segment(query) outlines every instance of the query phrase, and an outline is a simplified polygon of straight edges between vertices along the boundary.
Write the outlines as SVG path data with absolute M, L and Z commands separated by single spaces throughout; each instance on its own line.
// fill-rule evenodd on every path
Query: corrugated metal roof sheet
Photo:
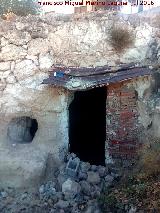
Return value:
M 50 74 L 48 79 L 44 79 L 42 83 L 45 84 L 52 85 L 58 87 L 62 87 L 71 90 L 82 90 L 91 88 L 99 86 L 107 85 L 111 83 L 117 83 L 115 82 L 125 81 L 134 78 L 142 76 L 147 76 L 152 74 L 151 69 L 148 68 L 150 67 L 137 67 L 133 64 L 128 64 L 130 65 L 121 65 L 115 68 L 107 66 L 92 68 L 94 67 L 86 68 L 67 67 L 61 66 L 55 66 L 50 70 Z

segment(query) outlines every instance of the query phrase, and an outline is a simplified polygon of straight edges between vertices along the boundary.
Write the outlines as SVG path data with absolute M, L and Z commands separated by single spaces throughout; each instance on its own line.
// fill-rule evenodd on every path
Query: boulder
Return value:
M 101 166 L 99 166 L 98 169 L 99 176 L 102 178 L 106 175 L 106 171 L 107 172 L 105 167 Z
M 64 174 L 60 173 L 57 178 L 58 182 L 58 188 L 61 190 L 63 183 L 67 180 L 67 176 Z
M 68 201 L 60 200 L 55 204 L 55 207 L 62 208 L 60 209 L 65 209 L 69 207 L 69 202 Z
M 27 54 L 27 50 L 20 46 L 12 45 L 14 44 L 8 44 L 10 45 L 6 45 L 5 47 L 2 47 L 0 55 L 0 60 L 3 61 L 7 61 L 16 60 L 24 58 Z
M 91 193 L 91 186 L 88 182 L 83 180 L 84 181 L 80 181 L 81 188 L 81 192 L 84 194 L 89 196 Z
M 87 172 L 88 177 L 87 180 L 87 181 L 92 184 L 96 184 L 100 183 L 100 177 L 98 173 L 96 172 L 91 171 Z
M 97 170 L 97 166 L 96 165 L 92 165 L 91 168 L 92 171 L 96 172 Z
M 85 172 L 83 173 L 87 172 L 88 172 L 88 171 L 91 167 L 91 165 L 87 162 L 81 162 L 80 168 L 81 172 Z
M 80 185 L 78 183 L 74 181 L 69 178 L 62 184 L 62 191 L 64 194 L 66 198 L 74 198 L 80 191 Z
M 105 178 L 105 185 L 108 186 L 112 185 L 113 180 L 114 182 L 114 177 L 110 175 L 107 175 Z
M 82 180 L 86 180 L 87 178 L 87 173 L 86 173 L 79 171 L 78 176 L 79 179 Z

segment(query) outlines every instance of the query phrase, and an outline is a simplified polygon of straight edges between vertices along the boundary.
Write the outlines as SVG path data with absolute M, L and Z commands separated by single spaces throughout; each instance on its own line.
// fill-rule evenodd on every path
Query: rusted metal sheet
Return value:
M 74 67 L 72 66 L 68 67 L 61 65 L 53 65 L 49 71 L 51 72 L 62 71 L 67 75 L 83 77 L 86 76 L 102 74 L 115 72 L 118 71 L 134 68 L 137 66 L 135 63 L 130 63 L 128 64 L 120 64 L 115 67 L 109 66 L 108 65 L 93 67 Z
M 91 88 L 99 86 L 107 85 L 109 84 L 127 80 L 138 77 L 143 76 L 147 76 L 152 74 L 150 69 L 147 67 L 135 67 L 131 66 L 131 67 L 124 66 L 120 68 L 119 66 L 119 70 L 112 70 L 114 69 L 110 67 L 106 66 L 94 68 L 78 68 L 72 67 L 68 68 L 61 66 L 56 66 L 51 69 L 50 72 L 49 78 L 43 80 L 42 84 L 46 84 L 51 85 L 58 87 L 63 87 L 70 90 L 82 90 Z

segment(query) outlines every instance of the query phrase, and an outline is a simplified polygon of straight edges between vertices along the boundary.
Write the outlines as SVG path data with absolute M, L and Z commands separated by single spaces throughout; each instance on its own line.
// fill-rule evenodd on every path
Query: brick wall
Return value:
M 136 90 L 127 88 L 123 83 L 119 83 L 111 85 L 107 88 L 107 105 L 106 110 L 107 110 L 106 114 L 107 122 L 106 128 L 108 143 L 109 150 L 109 155 L 113 157 L 111 158 L 128 159 L 132 159 L 136 157 L 136 154 L 138 149 L 140 145 L 138 138 L 138 134 L 140 130 L 140 126 L 138 123 L 138 112 L 136 104 L 137 96 L 135 91 Z

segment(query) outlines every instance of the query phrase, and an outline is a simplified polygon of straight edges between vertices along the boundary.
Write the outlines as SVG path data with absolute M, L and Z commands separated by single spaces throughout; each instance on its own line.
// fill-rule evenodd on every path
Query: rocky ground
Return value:
M 107 167 L 91 165 L 88 163 L 82 162 L 73 154 L 69 154 L 63 159 L 63 163 L 61 167 L 56 169 L 52 175 L 52 179 L 45 182 L 36 190 L 31 192 L 30 190 L 23 191 L 19 192 L 12 188 L 0 189 L 0 212 L 3 213 L 66 213 L 78 213 L 82 212 L 87 213 L 101 213 L 102 211 L 98 203 L 98 197 L 106 188 L 110 186 L 118 180 L 119 176 L 116 170 L 112 170 Z M 75 165 L 79 165 L 77 173 L 73 174 L 67 168 L 68 162 L 70 158 Z

